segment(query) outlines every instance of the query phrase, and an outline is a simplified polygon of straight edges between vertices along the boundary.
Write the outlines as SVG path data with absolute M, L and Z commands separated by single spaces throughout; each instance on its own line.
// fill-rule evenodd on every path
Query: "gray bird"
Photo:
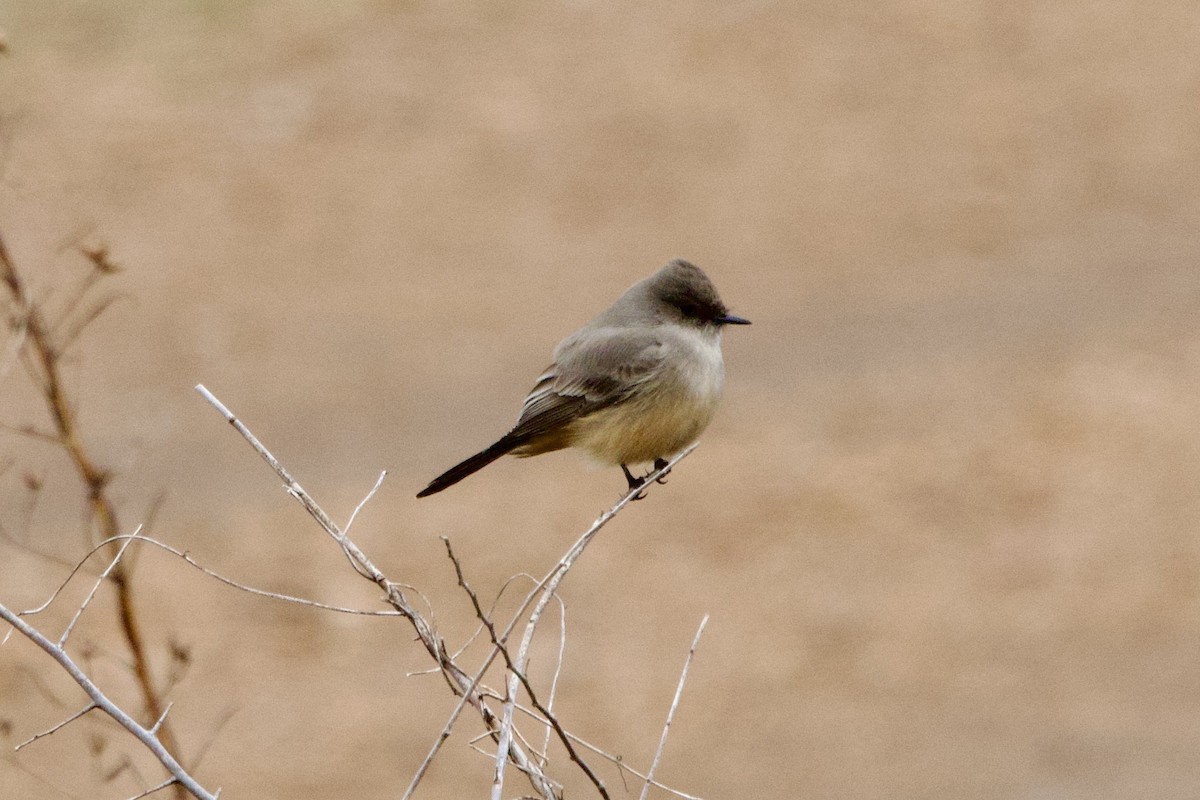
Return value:
M 599 463 L 621 466 L 631 490 L 643 486 L 645 478 L 634 478 L 627 465 L 653 461 L 656 471 L 666 465 L 668 458 L 696 440 L 711 422 L 725 381 L 719 334 L 724 325 L 747 325 L 750 321 L 730 314 L 708 277 L 692 263 L 677 259 L 628 289 L 612 306 L 562 341 L 554 351 L 552 364 L 544 371 L 525 400 L 516 425 L 491 446 L 461 462 L 433 480 L 417 497 L 425 497 L 443 490 L 509 453 L 523 458 L 570 447 L 581 448 Z

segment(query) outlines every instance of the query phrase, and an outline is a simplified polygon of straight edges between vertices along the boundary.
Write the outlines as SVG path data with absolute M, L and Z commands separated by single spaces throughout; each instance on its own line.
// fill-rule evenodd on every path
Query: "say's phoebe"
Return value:
M 580 447 L 601 463 L 621 466 L 631 490 L 644 484 L 646 478 L 634 478 L 627 465 L 654 461 L 656 470 L 666 465 L 666 459 L 694 442 L 711 421 L 722 389 L 724 374 L 719 332 L 725 324 L 747 325 L 750 321 L 730 314 L 707 276 L 693 264 L 677 259 L 627 290 L 612 306 L 561 342 L 554 351 L 553 360 L 527 396 L 516 426 L 492 445 L 435 478 L 417 497 L 424 497 L 446 489 L 506 454 L 528 457 L 569 447 Z

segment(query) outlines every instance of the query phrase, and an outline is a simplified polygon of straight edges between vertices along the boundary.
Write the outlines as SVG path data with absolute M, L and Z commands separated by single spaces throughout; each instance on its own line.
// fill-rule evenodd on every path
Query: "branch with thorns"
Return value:
M 158 759 L 170 776 L 158 785 L 135 796 L 134 800 L 170 787 L 177 787 L 202 800 L 218 800 L 221 791 L 211 792 L 203 787 L 172 754 L 163 739 L 164 728 L 171 705 L 167 704 L 150 727 L 143 726 L 107 696 L 65 650 L 69 638 L 100 587 L 119 566 L 131 543 L 142 537 L 136 532 L 122 543 L 108 566 L 97 579 L 56 641 L 51 639 L 22 618 L 45 610 L 59 594 L 61 587 L 42 606 L 22 612 L 15 612 L 0 603 L 0 618 L 52 657 L 84 691 L 91 700 L 88 705 L 46 730 L 33 735 L 16 746 L 17 751 L 58 731 L 94 710 L 101 710 L 133 735 Z

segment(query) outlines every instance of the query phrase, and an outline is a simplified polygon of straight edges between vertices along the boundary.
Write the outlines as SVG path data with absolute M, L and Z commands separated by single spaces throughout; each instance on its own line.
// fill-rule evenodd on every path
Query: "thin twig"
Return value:
M 493 600 L 488 610 L 488 616 L 494 614 L 499 603 L 505 593 L 515 580 L 523 578 L 535 584 L 538 580 L 528 573 L 517 573 L 506 580 Z M 463 654 L 485 629 L 483 625 L 479 623 L 474 631 L 452 656 L 457 659 Z
M 344 527 L 343 531 L 344 535 L 348 535 L 358 515 L 365 505 L 375 496 L 387 475 L 387 470 L 383 470 L 372 488 L 355 507 Z
M 236 714 L 237 709 L 226 708 L 207 734 L 207 738 L 197 747 L 190 759 L 189 768 L 193 770 L 198 769 L 212 746 L 216 741 L 219 734 Z
M 344 534 L 328 515 L 290 474 L 276 458 L 234 414 L 202 384 L 198 384 L 195 388 L 208 403 L 218 410 L 230 425 L 242 435 L 256 452 L 260 455 L 284 482 L 286 491 L 297 499 L 331 537 L 338 541 L 344 540 Z
M 494 624 L 484 612 L 476 593 L 468 584 L 463 573 L 461 564 L 454 552 L 448 537 L 441 537 L 448 555 L 454 566 L 459 586 L 465 591 L 470 599 L 477 617 L 488 631 L 492 642 L 503 657 L 510 672 L 518 678 L 525 689 L 533 705 L 549 722 L 567 751 L 569 756 L 582 770 L 605 800 L 610 800 L 605 785 L 578 753 L 557 718 L 550 709 L 542 704 L 524 673 L 514 663 L 505 645 L 499 641 Z
M 153 726 L 149 729 L 151 733 L 157 734 L 157 733 L 165 721 L 168 714 L 173 706 L 173 702 L 169 702 L 160 717 L 156 721 Z
M 178 783 L 175 778 L 170 778 L 155 786 L 127 799 L 129 800 L 138 800 L 149 796 Z M 219 797 L 220 792 L 218 789 L 217 796 Z
M 569 731 L 568 736 L 577 744 L 610 762 L 620 770 L 643 780 L 648 779 L 646 774 L 632 767 L 620 756 L 608 752 L 591 742 Z M 673 788 L 655 779 L 651 779 L 652 785 L 684 800 L 702 800 L 704 799 Z M 549 729 L 549 723 L 532 709 L 517 703 L 516 709 Z
M 14 747 L 14 751 L 18 751 L 42 738 L 51 735 L 72 722 L 98 707 L 95 703 L 89 703 L 86 707 L 75 713 L 46 730 L 38 733 L 18 744 Z
M 353 555 L 344 545 L 345 538 L 349 533 L 352 526 L 362 508 L 374 497 L 387 475 L 387 471 L 383 470 L 370 491 L 361 499 L 351 514 L 344 528 L 340 533 L 340 537 L 336 537 L 342 545 L 343 552 L 351 566 L 360 576 L 370 580 L 371 576 L 357 563 Z
M 705 614 L 699 625 L 691 646 L 688 652 L 655 754 L 647 775 L 639 800 L 645 800 L 650 788 L 653 776 L 659 766 L 668 736 L 670 727 L 683 690 L 691 663 L 703 632 L 709 620 L 709 615 Z
M 551 680 L 549 695 L 546 705 L 547 709 L 553 709 L 559 680 L 562 673 L 565 658 L 566 638 L 566 604 L 556 593 L 555 598 L 558 602 L 559 616 L 559 647 L 556 657 L 555 668 Z M 542 749 L 548 753 L 551 730 L 548 726 L 545 731 L 545 736 Z
M 91 324 L 101 317 L 112 305 L 122 298 L 121 296 L 112 296 L 99 299 L 86 313 L 70 322 L 69 327 L 65 327 L 69 320 L 65 314 L 60 321 L 60 328 L 66 329 L 55 331 L 57 340 L 60 347 L 65 349 L 71 346 Z M 84 287 L 83 292 L 86 292 L 89 287 Z
M 461 693 L 459 700 L 446 723 L 439 733 L 429 751 L 415 772 L 400 800 L 410 800 L 415 791 L 444 743 L 449 737 L 453 727 L 461 713 L 472 697 L 476 695 L 479 683 L 497 654 L 497 650 L 493 649 L 483 665 L 473 677 L 465 691 Z M 495 737 L 495 732 L 489 723 L 489 729 L 485 735 Z M 551 800 L 555 800 L 558 796 L 551 791 Z
M 122 544 L 108 566 L 96 580 L 92 588 L 77 609 L 72 618 L 60 637 L 57 643 L 59 647 L 65 647 L 68 639 L 75 626 L 101 586 L 118 565 L 133 540 L 141 531 L 140 524 L 131 538 Z
M 38 429 L 30 424 L 18 426 L 12 425 L 5 423 L 0 423 L 0 429 L 14 434 L 56 445 L 61 445 L 62 441 L 59 435 L 51 432 Z
M 137 533 L 121 535 L 99 542 L 79 561 L 74 565 L 66 578 L 55 590 L 48 601 L 35 608 L 18 612 L 20 616 L 30 616 L 44 611 L 63 590 L 73 577 L 93 555 L 114 543 L 124 541 L 128 542 L 137 541 L 159 548 L 177 557 L 195 569 L 216 580 L 240 591 L 280 601 L 338 613 L 365 616 L 396 617 L 403 616 L 401 612 L 393 610 L 360 609 L 333 605 L 310 599 L 265 590 L 242 583 L 221 574 L 200 563 L 191 555 L 152 537 Z
M 362 609 L 338 606 L 306 598 L 274 592 L 247 585 L 222 575 L 198 562 L 195 558 L 185 551 L 181 551 L 163 542 L 143 535 L 129 537 L 164 550 L 179 558 L 195 569 L 231 587 L 247 593 L 280 601 L 338 613 L 363 616 L 394 617 L 403 616 L 402 612 L 395 610 Z
M 537 757 L 540 763 L 545 764 L 548 760 L 547 754 L 533 746 L 521 732 L 520 729 L 514 726 L 514 736 L 519 739 L 524 746 Z M 478 742 L 492 737 L 492 733 L 488 731 L 484 731 L 467 742 L 473 746 Z M 544 721 L 544 719 L 535 716 L 534 718 L 543 724 L 549 730 L 549 724 Z M 476 748 L 479 752 L 491 758 L 492 753 Z M 493 693 L 489 693 L 488 696 L 494 699 L 501 699 Z

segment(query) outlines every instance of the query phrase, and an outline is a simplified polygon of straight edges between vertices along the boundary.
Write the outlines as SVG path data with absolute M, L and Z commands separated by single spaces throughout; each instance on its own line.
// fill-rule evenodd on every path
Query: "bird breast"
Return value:
M 572 425 L 572 444 L 583 449 L 599 462 L 609 464 L 628 464 L 648 462 L 675 454 L 696 440 L 710 422 L 715 412 L 725 379 L 718 332 L 693 329 L 664 333 L 664 344 L 676 352 L 665 360 L 661 371 L 639 391 L 625 401 L 580 419 Z

